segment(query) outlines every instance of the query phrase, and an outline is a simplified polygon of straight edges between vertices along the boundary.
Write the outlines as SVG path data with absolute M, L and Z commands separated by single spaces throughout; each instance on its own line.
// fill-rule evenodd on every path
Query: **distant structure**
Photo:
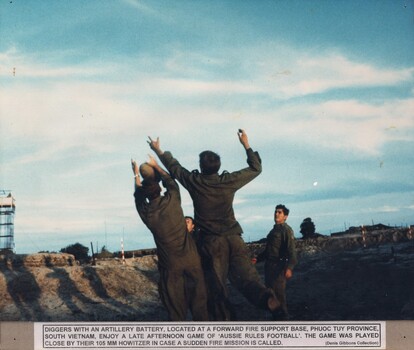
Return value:
M 15 200 L 9 190 L 0 190 L 0 251 L 14 251 L 14 226 L 15 204 Z
M 350 234 L 361 234 L 364 229 L 365 234 L 368 232 L 384 230 L 392 229 L 394 227 L 390 226 L 384 225 L 380 223 L 379 224 L 362 226 L 356 226 L 358 227 L 350 226 L 348 230 L 340 232 L 331 233 L 331 236 L 340 236 Z

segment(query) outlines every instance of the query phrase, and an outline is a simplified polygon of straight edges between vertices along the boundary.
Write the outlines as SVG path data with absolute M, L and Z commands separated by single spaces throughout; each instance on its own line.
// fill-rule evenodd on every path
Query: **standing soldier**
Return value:
M 160 297 L 167 310 L 171 321 L 185 321 L 188 309 L 192 311 L 193 321 L 208 321 L 207 300 L 207 295 L 204 276 L 199 255 L 194 241 L 187 232 L 178 185 L 157 163 L 154 158 L 150 157 L 149 162 L 138 167 L 134 160 L 131 161 L 135 179 L 135 205 L 141 219 L 152 233 L 157 247 L 158 267 L 160 275 L 159 288 Z M 159 175 L 166 190 L 161 197 L 161 189 L 158 183 Z M 139 171 L 144 178 L 141 184 Z
M 257 261 L 261 261 L 265 259 L 265 282 L 266 286 L 272 288 L 281 304 L 281 308 L 272 313 L 275 320 L 288 320 L 289 318 L 286 297 L 286 281 L 291 278 L 293 274 L 293 269 L 297 262 L 296 250 L 295 246 L 293 229 L 286 223 L 289 213 L 289 209 L 280 204 L 276 206 L 274 216 L 275 224 L 273 228 L 267 236 L 265 251 L 257 257 Z
M 261 281 L 257 271 L 252 264 L 245 244 L 241 236 L 243 230 L 235 217 L 233 207 L 235 192 L 251 181 L 261 173 L 262 169 L 259 155 L 251 149 L 247 136 L 243 130 L 239 130 L 238 137 L 246 152 L 248 167 L 231 173 L 225 171 L 221 174 L 218 173 L 221 163 L 219 155 L 210 151 L 205 151 L 200 154 L 200 170 L 189 171 L 180 165 L 170 152 L 164 152 L 160 149 L 159 138 L 149 141 L 151 149 L 155 152 L 171 174 L 187 189 L 193 201 L 195 222 L 200 234 L 199 243 L 209 294 L 209 309 L 211 317 L 215 320 L 233 320 L 232 308 L 228 296 L 227 277 L 254 306 L 274 311 L 280 304 L 270 288 L 266 288 Z

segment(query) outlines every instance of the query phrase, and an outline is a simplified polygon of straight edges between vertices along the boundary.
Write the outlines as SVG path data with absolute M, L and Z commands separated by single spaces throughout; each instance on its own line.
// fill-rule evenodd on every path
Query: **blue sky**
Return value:
M 123 237 L 126 250 L 154 247 L 152 236 L 139 219 L 133 203 L 133 180 L 130 164 L 131 157 L 142 163 L 150 152 L 146 142 L 147 136 L 160 137 L 162 149 L 171 151 L 188 170 L 197 168 L 199 153 L 208 148 L 221 154 L 223 170 L 234 171 L 246 166 L 244 152 L 236 136 L 237 128 L 245 128 L 253 149 L 259 151 L 263 161 L 263 174 L 237 193 L 234 211 L 243 228 L 246 242 L 263 238 L 272 227 L 274 206 L 282 202 L 292 210 L 288 221 L 299 238 L 299 225 L 305 217 L 312 217 L 318 232 L 328 234 L 352 226 L 375 223 L 398 225 L 414 224 L 414 155 L 414 10 L 413 1 L 229 1 L 147 1 L 125 0 L 101 1 L 8 1 L 0 1 L 0 188 L 11 190 L 16 200 L 15 235 L 16 253 L 28 253 L 43 250 L 58 250 L 77 241 L 89 247 L 90 242 L 117 252 Z M 192 215 L 192 202 L 182 188 L 184 214 Z

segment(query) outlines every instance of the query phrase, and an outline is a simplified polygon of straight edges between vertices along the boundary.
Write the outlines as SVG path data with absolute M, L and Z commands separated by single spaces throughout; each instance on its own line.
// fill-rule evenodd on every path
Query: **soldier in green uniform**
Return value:
M 194 241 L 187 232 L 178 185 L 157 163 L 151 156 L 149 162 L 139 168 L 132 159 L 132 167 L 135 179 L 135 205 L 141 219 L 152 233 L 157 247 L 158 267 L 160 275 L 159 292 L 161 299 L 168 312 L 170 321 L 181 321 L 185 320 L 189 308 L 195 321 L 208 321 L 207 294 L 204 276 L 199 255 Z M 165 195 L 160 195 L 161 189 L 158 183 L 159 176 L 166 190 Z M 144 178 L 141 184 L 139 170 Z
M 235 218 L 233 207 L 233 201 L 236 191 L 257 177 L 262 171 L 261 160 L 258 154 L 251 149 L 247 136 L 243 130 L 239 130 L 238 137 L 246 152 L 248 167 L 231 173 L 225 171 L 221 174 L 218 173 L 221 163 L 219 155 L 210 151 L 205 151 L 200 154 L 200 170 L 189 171 L 180 165 L 170 152 L 164 152 L 160 149 L 159 138 L 149 141 L 151 149 L 155 152 L 171 174 L 187 189 L 193 201 L 195 223 L 199 230 L 199 243 L 209 294 L 209 307 L 210 317 L 214 320 L 230 320 L 234 318 L 231 305 L 228 298 L 227 277 L 251 303 L 259 307 L 272 311 L 281 305 L 270 288 L 266 288 L 261 281 L 256 269 L 252 264 L 248 254 L 246 246 L 241 236 L 242 228 Z
M 293 229 L 286 223 L 289 213 L 289 209 L 281 204 L 276 206 L 274 215 L 275 223 L 273 228 L 267 236 L 265 251 L 257 257 L 257 262 L 265 260 L 265 285 L 272 288 L 281 304 L 281 308 L 274 312 L 273 316 L 275 320 L 285 320 L 289 319 L 286 297 L 286 281 L 292 277 L 294 267 L 297 263 L 296 252 Z

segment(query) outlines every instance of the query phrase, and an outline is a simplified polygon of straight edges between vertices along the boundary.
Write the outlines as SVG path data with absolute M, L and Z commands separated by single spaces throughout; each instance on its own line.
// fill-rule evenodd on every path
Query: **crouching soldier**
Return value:
M 134 160 L 131 161 L 135 179 L 135 205 L 140 217 L 153 235 L 157 249 L 159 274 L 160 272 L 159 291 L 161 299 L 168 312 L 170 321 L 179 321 L 186 320 L 187 310 L 191 310 L 193 321 L 204 321 L 208 320 L 206 287 L 201 263 L 194 240 L 188 235 L 182 208 L 179 187 L 166 171 L 160 168 L 154 158 L 150 157 L 148 163 L 142 164 L 139 168 Z M 166 190 L 165 194 L 161 196 L 161 188 L 158 182 L 160 177 Z M 141 183 L 139 172 L 144 177 Z

